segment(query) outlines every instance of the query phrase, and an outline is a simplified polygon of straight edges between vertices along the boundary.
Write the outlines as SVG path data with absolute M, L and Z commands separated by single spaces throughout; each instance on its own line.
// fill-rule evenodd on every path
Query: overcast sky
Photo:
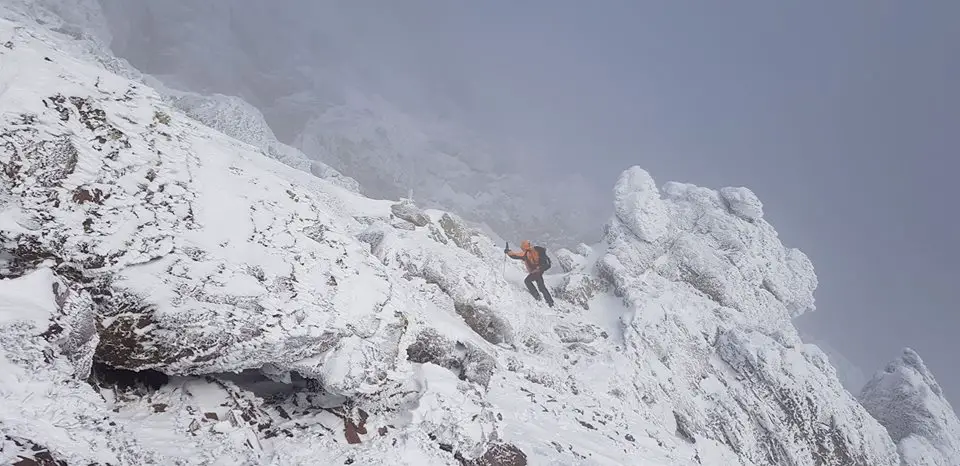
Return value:
M 450 116 L 494 141 L 530 148 L 529 158 L 548 161 L 560 172 L 583 172 L 594 185 L 603 206 L 619 172 L 631 165 L 642 165 L 661 183 L 673 180 L 713 187 L 747 186 L 757 193 L 785 245 L 802 249 L 813 260 L 820 281 L 816 313 L 799 319 L 800 328 L 828 342 L 869 375 L 910 345 L 925 359 L 956 406 L 960 407 L 960 372 L 953 370 L 960 347 L 960 311 L 954 298 L 960 282 L 960 219 L 950 181 L 958 177 L 960 140 L 960 1 L 906 2 L 889 0 L 774 2 L 645 2 L 636 0 L 507 2 L 450 2 L 418 0 L 399 2 L 338 2 L 307 6 L 301 1 L 286 0 L 271 7 L 234 12 L 229 26 L 265 27 L 251 46 L 273 64 L 285 58 L 275 49 L 290 41 L 288 55 L 305 64 L 338 60 L 356 65 L 361 78 L 408 108 Z M 224 83 L 211 56 L 196 59 L 197 76 Z M 135 36 L 144 50 L 154 46 L 142 29 Z M 230 79 L 241 80 L 235 70 L 220 68 Z M 296 128 L 274 128 L 282 138 Z M 517 170 L 531 160 L 516 159 Z
M 660 183 L 673 179 L 713 187 L 745 184 L 758 194 L 786 246 L 804 249 L 814 262 L 820 281 L 816 312 L 799 320 L 802 329 L 825 340 L 871 375 L 908 345 L 919 351 L 956 405 L 960 406 L 960 376 L 954 359 L 960 352 L 960 313 L 955 292 L 960 284 L 960 220 L 951 184 L 960 166 L 960 3 L 947 1 L 915 3 L 889 1 L 805 2 L 648 2 L 607 0 L 586 5 L 582 2 L 486 2 L 456 11 L 456 29 L 435 18 L 417 31 L 453 29 L 441 43 L 444 49 L 458 51 L 456 76 L 467 80 L 467 114 L 493 133 L 531 139 L 531 145 L 544 147 L 552 161 L 568 170 L 582 170 L 603 189 L 609 189 L 621 169 L 636 163 L 649 170 Z

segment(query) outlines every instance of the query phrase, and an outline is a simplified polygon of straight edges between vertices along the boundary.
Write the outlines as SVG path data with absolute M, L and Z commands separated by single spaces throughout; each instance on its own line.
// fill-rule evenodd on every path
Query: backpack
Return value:
M 542 273 L 548 270 L 552 266 L 552 262 L 546 252 L 545 248 L 541 246 L 536 246 L 533 248 L 537 251 L 539 258 L 539 267 Z

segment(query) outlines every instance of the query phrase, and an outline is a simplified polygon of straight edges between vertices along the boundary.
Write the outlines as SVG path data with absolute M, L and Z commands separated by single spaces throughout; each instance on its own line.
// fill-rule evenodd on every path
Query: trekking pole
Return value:
M 505 267 L 507 262 L 507 258 L 506 253 L 503 258 L 502 271 L 502 275 L 506 276 L 505 275 Z M 505 242 L 505 249 L 509 249 L 509 243 L 507 242 Z

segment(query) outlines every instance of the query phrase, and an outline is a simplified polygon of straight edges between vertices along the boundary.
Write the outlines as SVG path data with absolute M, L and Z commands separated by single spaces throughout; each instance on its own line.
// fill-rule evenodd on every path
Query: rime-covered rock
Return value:
M 121 369 L 161 369 L 175 375 L 244 370 L 271 362 L 329 382 L 329 387 L 348 392 L 367 382 L 377 384 L 395 356 L 399 333 L 373 331 L 398 326 L 396 302 L 391 302 L 390 282 L 381 263 L 368 256 L 357 241 L 347 241 L 325 201 L 309 190 L 276 175 L 250 150 L 238 158 L 222 149 L 242 151 L 243 146 L 159 107 L 159 96 L 117 78 L 101 76 L 94 91 L 75 83 L 98 76 L 92 69 L 80 68 L 53 78 L 49 86 L 61 91 L 50 95 L 22 93 L 4 105 L 17 105 L 18 113 L 4 113 L 0 150 L 1 177 L 17 209 L 43 221 L 43 229 L 0 228 L 4 241 L 17 245 L 10 255 L 14 264 L 48 258 L 62 269 L 69 266 L 87 282 L 86 290 L 98 303 L 98 342 L 93 344 L 88 311 L 78 309 L 67 340 L 70 352 L 80 352 L 87 342 L 96 347 L 97 358 Z M 349 371 L 331 373 L 322 362 L 329 359 L 350 361 Z M 10 59 L 19 66 L 39 57 L 27 51 Z M 71 307 L 83 307 L 84 293 L 71 298 Z
M 763 217 L 763 206 L 759 199 L 750 189 L 743 187 L 725 187 L 720 189 L 720 194 L 726 202 L 730 210 L 735 214 L 749 221 L 757 220 Z
M 592 275 L 574 272 L 566 274 L 561 280 L 552 293 L 554 293 L 555 297 L 581 306 L 585 310 L 590 310 L 590 302 L 597 296 L 607 291 L 610 287 L 607 282 Z
M 556 251 L 556 260 L 563 272 L 571 272 L 580 268 L 582 268 L 584 259 L 583 257 L 565 248 L 561 248 Z
M 626 348 L 638 359 L 658 358 L 640 365 L 656 373 L 699 374 L 691 377 L 674 377 L 645 389 L 683 419 L 683 430 L 694 439 L 709 439 L 727 445 L 740 459 L 757 464 L 897 464 L 898 456 L 892 443 L 877 422 L 842 388 L 825 356 L 813 347 L 805 349 L 788 319 L 813 307 L 813 292 L 818 282 L 809 261 L 800 251 L 783 247 L 772 227 L 758 217 L 748 221 L 728 209 L 723 196 L 716 191 L 683 183 L 665 183 L 661 198 L 643 171 L 627 170 L 615 192 L 619 205 L 636 205 L 636 212 L 619 211 L 604 230 L 608 250 L 596 269 L 632 310 L 624 316 Z M 636 234 L 640 223 L 665 226 L 655 234 Z M 669 216 L 669 222 L 648 220 L 656 214 Z
M 903 459 L 902 464 L 909 466 L 930 465 L 943 466 L 955 464 L 960 456 L 960 421 L 935 378 L 918 354 L 910 348 L 905 348 L 900 358 L 891 362 L 882 370 L 877 372 L 860 393 L 859 398 L 864 407 L 885 427 L 896 444 Z
M 481 234 L 476 229 L 468 227 L 462 218 L 454 214 L 444 212 L 441 216 L 438 222 L 447 238 L 459 247 L 480 257 L 485 256 L 481 245 L 477 241 Z
M 394 215 L 418 227 L 423 227 L 429 224 L 431 220 L 428 216 L 411 201 L 405 199 L 404 201 L 391 205 L 391 210 Z
M 481 337 L 494 344 L 514 342 L 513 328 L 508 319 L 509 310 L 517 302 L 507 291 L 503 277 L 495 274 L 488 261 L 452 244 L 428 241 L 429 233 L 418 231 L 413 232 L 400 230 L 377 223 L 361 233 L 357 238 L 371 245 L 371 252 L 386 264 L 397 266 L 409 276 L 417 277 L 437 286 L 446 294 L 452 305 L 450 309 Z
M 594 249 L 590 246 L 584 243 L 579 243 L 574 251 L 581 256 L 586 258 L 592 256 L 594 253 Z
M 653 243 L 665 235 L 670 224 L 669 214 L 662 199 L 653 179 L 648 172 L 638 167 L 632 167 L 622 173 L 618 179 L 614 189 L 615 200 L 614 204 L 616 216 L 636 238 L 648 243 Z
M 469 342 L 454 341 L 444 336 L 435 330 L 428 328 L 417 335 L 416 341 L 407 347 L 407 360 L 418 363 L 433 363 L 450 370 L 460 378 L 475 382 L 485 387 L 488 385 L 496 364 L 492 357 L 474 345 Z

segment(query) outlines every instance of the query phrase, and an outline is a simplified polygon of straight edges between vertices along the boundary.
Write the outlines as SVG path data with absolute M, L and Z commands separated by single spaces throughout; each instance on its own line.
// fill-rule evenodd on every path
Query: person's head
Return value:
M 529 240 L 523 240 L 521 243 L 521 249 L 526 250 L 530 250 L 531 248 L 531 244 Z

